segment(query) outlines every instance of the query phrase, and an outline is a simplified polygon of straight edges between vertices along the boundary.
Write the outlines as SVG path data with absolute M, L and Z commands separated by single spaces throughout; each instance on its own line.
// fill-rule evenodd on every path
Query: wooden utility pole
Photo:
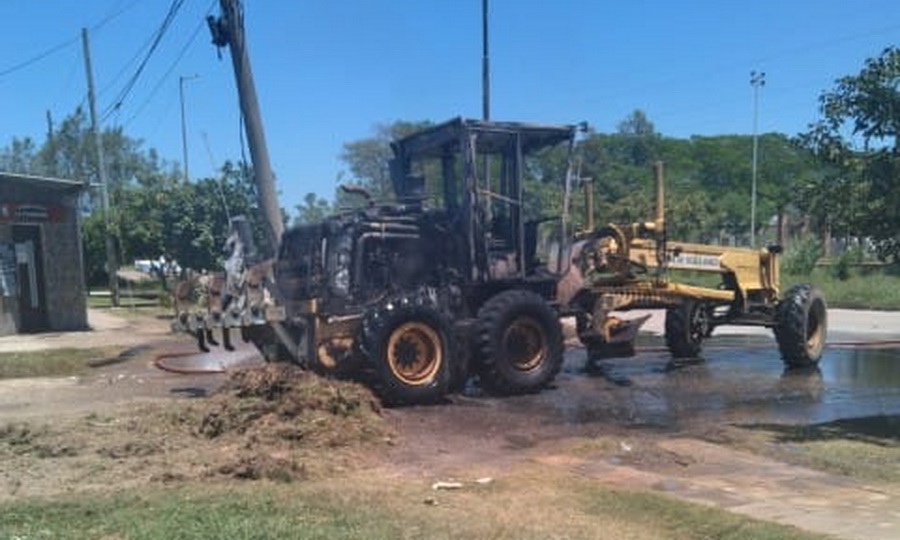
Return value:
M 239 94 L 241 112 L 243 117 L 259 198 L 259 203 L 267 221 L 271 249 L 276 250 L 284 229 L 283 223 L 263 129 L 260 111 L 245 40 L 242 11 L 237 0 L 220 0 L 221 14 L 218 19 L 210 16 L 208 20 L 214 44 L 220 47 L 229 46 Z
M 109 287 L 112 305 L 116 307 L 120 306 L 120 298 L 117 272 L 118 268 L 114 240 L 112 232 L 109 203 L 108 187 L 102 141 L 102 137 L 97 120 L 94 85 L 91 63 L 89 42 L 87 29 L 82 27 L 82 41 L 88 89 L 88 98 L 91 121 L 91 127 L 94 135 L 97 157 L 97 168 L 101 193 L 101 199 L 105 228 L 105 238 L 107 261 L 107 270 L 109 278 Z M 90 181 L 86 177 L 85 182 L 89 185 Z

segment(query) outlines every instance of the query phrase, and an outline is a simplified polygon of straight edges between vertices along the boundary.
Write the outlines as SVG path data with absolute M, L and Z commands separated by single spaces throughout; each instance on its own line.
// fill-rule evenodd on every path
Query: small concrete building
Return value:
M 79 199 L 84 185 L 73 181 L 0 172 L 0 335 L 35 332 L 81 330 L 88 329 L 79 210 Z

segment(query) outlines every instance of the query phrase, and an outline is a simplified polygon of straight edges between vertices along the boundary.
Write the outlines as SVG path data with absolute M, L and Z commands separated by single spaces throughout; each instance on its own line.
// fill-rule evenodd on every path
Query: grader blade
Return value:
M 637 336 L 639 329 L 651 318 L 651 313 L 637 318 L 624 320 L 614 317 L 610 317 L 610 321 L 604 324 L 605 341 L 610 344 L 630 343 L 633 344 Z

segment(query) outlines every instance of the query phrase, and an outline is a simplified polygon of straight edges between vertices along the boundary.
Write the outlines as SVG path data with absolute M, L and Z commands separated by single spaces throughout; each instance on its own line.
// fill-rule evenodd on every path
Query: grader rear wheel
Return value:
M 483 385 L 492 391 L 501 394 L 519 394 L 539 391 L 553 380 L 560 370 L 563 362 L 563 343 L 561 326 L 556 313 L 541 296 L 526 290 L 509 290 L 500 293 L 488 300 L 479 311 L 476 329 L 478 367 Z
M 827 332 L 827 306 L 821 293 L 810 284 L 798 284 L 791 288 L 777 306 L 776 317 L 775 336 L 785 365 L 790 368 L 810 367 L 816 365 L 820 359 L 824 348 Z

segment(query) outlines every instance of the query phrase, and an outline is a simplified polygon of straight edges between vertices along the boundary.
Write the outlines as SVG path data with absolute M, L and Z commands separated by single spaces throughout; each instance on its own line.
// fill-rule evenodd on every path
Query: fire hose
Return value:
M 224 373 L 226 370 L 224 366 L 214 367 L 186 367 L 174 366 L 167 363 L 167 360 L 193 356 L 200 354 L 194 351 L 182 351 L 180 352 L 174 352 L 162 353 L 155 356 L 152 363 L 158 369 L 168 372 L 185 375 L 193 375 L 216 374 Z

